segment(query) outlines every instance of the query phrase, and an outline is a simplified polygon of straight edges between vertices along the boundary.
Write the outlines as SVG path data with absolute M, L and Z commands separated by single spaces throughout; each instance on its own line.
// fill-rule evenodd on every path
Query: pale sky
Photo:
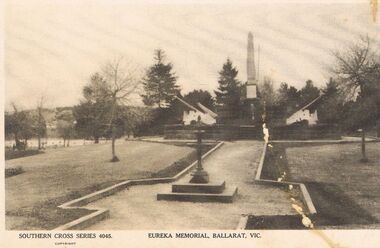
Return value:
M 40 96 L 44 94 L 48 107 L 69 106 L 79 103 L 82 89 L 92 73 L 97 71 L 105 61 L 122 56 L 142 70 L 153 63 L 153 51 L 159 47 L 166 52 L 167 60 L 173 64 L 183 93 L 200 88 L 212 91 L 217 87 L 218 73 L 228 56 L 240 72 L 238 76 L 241 81 L 246 81 L 246 57 L 247 35 L 250 30 L 254 34 L 255 46 L 259 44 L 261 48 L 260 65 L 260 78 L 266 75 L 272 77 L 277 87 L 282 81 L 300 88 L 307 79 L 311 79 L 319 86 L 324 85 L 329 76 L 326 68 L 332 63 L 331 51 L 342 47 L 362 35 L 368 35 L 376 41 L 375 45 L 379 46 L 379 22 L 372 22 L 371 11 L 368 2 L 360 4 L 243 4 L 135 4 L 124 1 L 41 1 L 8 1 L 5 7 L 5 37 L 4 44 L 6 109 L 12 101 L 16 103 L 22 108 L 34 108 Z

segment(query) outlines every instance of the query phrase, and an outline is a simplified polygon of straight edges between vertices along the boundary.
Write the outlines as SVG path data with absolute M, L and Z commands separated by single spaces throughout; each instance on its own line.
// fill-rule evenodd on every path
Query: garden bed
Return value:
M 5 149 L 5 160 L 9 160 L 18 158 L 30 156 L 37 155 L 43 153 L 42 151 L 34 149 L 26 150 L 16 150 L 14 151 L 9 149 Z
M 12 177 L 10 176 L 15 176 L 24 172 L 25 171 L 21 168 L 23 167 L 15 167 L 13 168 L 6 168 L 5 171 L 5 178 Z
M 197 151 L 194 151 L 185 157 L 180 159 L 169 166 L 161 170 L 156 173 L 153 173 L 151 177 L 154 178 L 159 178 L 172 177 L 174 176 L 186 168 L 195 161 L 197 160 Z M 202 148 L 202 154 L 204 154 L 216 146 L 214 145 L 203 145 Z
M 299 215 L 281 215 L 267 216 L 269 215 L 260 216 L 250 215 L 248 218 L 247 224 L 245 229 L 250 230 L 261 230 L 266 229 L 273 230 L 296 229 L 306 229 L 304 225 L 302 223 L 302 217 Z

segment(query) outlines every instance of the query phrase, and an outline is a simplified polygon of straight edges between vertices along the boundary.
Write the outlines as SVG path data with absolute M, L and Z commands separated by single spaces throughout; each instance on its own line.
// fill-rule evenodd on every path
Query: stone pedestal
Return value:
M 208 173 L 204 170 L 197 170 L 191 174 L 192 176 L 190 183 L 207 184 L 209 181 L 209 177 Z
M 237 193 L 237 188 L 235 187 L 226 188 L 224 180 L 223 182 L 210 183 L 208 173 L 203 169 L 202 162 L 202 135 L 205 131 L 200 129 L 201 125 L 200 116 L 198 116 L 198 121 L 199 129 L 195 133 L 197 137 L 197 166 L 195 171 L 191 174 L 192 178 L 190 179 L 189 183 L 181 184 L 172 184 L 172 191 L 168 193 L 161 193 L 157 194 L 157 200 L 180 201 L 203 202 L 222 202 L 229 203 L 233 202 L 233 198 Z
M 200 202 L 213 202 L 228 203 L 232 203 L 234 198 L 237 194 L 237 187 L 226 187 L 226 184 L 223 180 L 222 182 L 204 183 L 192 183 L 172 184 L 172 191 L 167 193 L 161 193 L 157 194 L 157 200 L 177 201 Z

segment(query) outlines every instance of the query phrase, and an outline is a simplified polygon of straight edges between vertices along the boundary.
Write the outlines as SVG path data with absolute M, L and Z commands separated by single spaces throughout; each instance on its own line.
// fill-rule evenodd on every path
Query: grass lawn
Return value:
M 292 181 L 304 182 L 307 186 L 317 210 L 316 223 L 317 227 L 324 228 L 380 228 L 380 186 L 379 180 L 380 176 L 380 143 L 367 143 L 367 157 L 371 160 L 367 163 L 358 162 L 361 157 L 360 143 L 353 144 L 338 144 L 297 147 L 286 147 L 286 155 L 290 177 Z
M 22 167 L 24 173 L 5 179 L 6 219 L 6 229 L 49 229 L 61 224 L 62 220 L 75 219 L 84 213 L 74 213 L 64 212 L 55 207 L 59 204 L 127 179 L 145 178 L 154 176 L 157 172 L 161 171 L 175 162 L 194 153 L 194 148 L 184 147 L 148 142 L 126 141 L 117 141 L 116 150 L 120 162 L 113 163 L 109 162 L 111 155 L 111 144 L 97 144 L 45 150 L 43 154 L 15 159 L 6 161 L 6 168 Z

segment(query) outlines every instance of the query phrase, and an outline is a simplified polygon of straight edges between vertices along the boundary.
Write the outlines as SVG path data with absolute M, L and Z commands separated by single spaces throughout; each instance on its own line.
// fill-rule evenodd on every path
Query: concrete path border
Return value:
M 306 186 L 303 183 L 287 181 L 283 181 L 279 182 L 279 181 L 265 179 L 261 179 L 261 176 L 267 152 L 268 143 L 266 141 L 264 144 L 264 148 L 260 159 L 258 168 L 255 177 L 255 181 L 260 184 L 269 184 L 275 186 L 285 186 L 289 187 L 289 185 L 293 185 L 293 187 L 299 187 L 301 194 L 303 204 L 307 207 L 307 211 L 312 215 L 316 214 L 317 212 Z M 249 215 L 243 214 L 236 228 L 236 230 L 244 230 L 246 227 L 248 220 Z
M 93 208 L 85 207 L 87 204 L 116 193 L 130 186 L 139 185 L 147 185 L 152 184 L 167 183 L 175 181 L 182 177 L 195 167 L 198 161 L 195 161 L 179 173 L 173 177 L 162 178 L 142 179 L 127 180 L 101 190 L 92 193 L 76 199 L 69 201 L 58 206 L 58 208 L 65 209 L 83 209 L 88 210 L 93 212 L 68 223 L 58 226 L 52 230 L 69 230 L 82 229 L 91 225 L 97 222 L 109 217 L 109 210 L 102 208 Z M 212 153 L 221 147 L 225 143 L 221 141 L 214 147 L 202 156 L 202 160 L 208 157 Z
M 285 185 L 289 186 L 290 185 L 297 186 L 300 188 L 302 199 L 301 199 L 307 208 L 309 214 L 316 214 L 317 212 L 309 193 L 305 184 L 297 182 L 285 181 L 281 181 L 281 182 L 273 180 L 263 179 L 261 179 L 261 175 L 265 160 L 265 159 L 268 143 L 264 143 L 264 149 L 262 155 L 256 175 L 255 179 L 258 183 L 271 184 L 277 186 L 281 186 Z
M 307 144 L 326 145 L 329 144 L 345 144 L 360 143 L 363 141 L 359 140 L 329 140 L 325 139 L 327 140 L 271 140 L 270 143 L 294 143 L 298 144 L 302 143 Z M 368 137 L 366 139 L 365 143 L 376 143 L 380 142 L 380 138 L 375 138 L 367 139 Z

